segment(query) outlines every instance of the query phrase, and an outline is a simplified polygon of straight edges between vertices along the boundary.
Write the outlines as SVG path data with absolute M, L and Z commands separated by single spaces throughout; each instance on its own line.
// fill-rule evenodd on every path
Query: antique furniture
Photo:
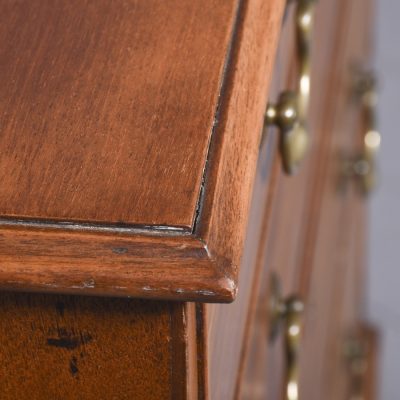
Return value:
M 369 0 L 114 0 L 1 0 L 0 5 L 0 288 L 0 399 L 252 399 L 329 399 L 372 398 L 376 340 L 372 328 L 362 328 L 365 266 L 365 203 L 376 179 L 374 158 L 380 139 L 374 125 L 375 88 L 369 69 L 373 8 Z

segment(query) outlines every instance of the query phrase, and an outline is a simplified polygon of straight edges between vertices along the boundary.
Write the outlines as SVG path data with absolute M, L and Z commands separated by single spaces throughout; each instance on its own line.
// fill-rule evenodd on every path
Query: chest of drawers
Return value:
M 365 216 L 365 200 L 374 180 L 374 152 L 380 139 L 373 125 L 374 88 L 368 69 L 373 21 L 372 1 L 294 0 L 207 0 L 27 1 L 4 0 L 0 5 L 0 132 L 0 342 L 0 399 L 281 399 L 374 399 L 373 375 L 376 340 L 374 330 L 363 323 Z

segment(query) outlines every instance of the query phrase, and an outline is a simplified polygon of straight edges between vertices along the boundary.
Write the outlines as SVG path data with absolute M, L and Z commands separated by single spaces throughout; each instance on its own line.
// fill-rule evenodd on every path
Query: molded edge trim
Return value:
M 168 232 L 143 234 L 139 233 L 82 231 L 20 226 L 2 226 L 0 230 L 0 289 L 120 297 L 132 297 L 168 300 L 210 302 L 229 302 L 234 300 L 237 293 L 238 275 L 243 249 L 263 121 L 263 117 L 284 7 L 284 0 L 242 0 L 234 39 L 232 60 L 227 67 L 227 81 L 221 101 L 220 120 L 212 137 L 204 187 L 204 195 L 197 224 L 193 234 L 179 235 Z
M 92 233 L 68 232 L 57 230 L 29 229 L 18 227 L 7 227 L 0 230 L 0 289 L 13 290 L 125 297 L 134 297 L 173 300 L 218 302 L 230 302 L 235 298 L 237 289 L 236 279 L 229 272 L 231 268 L 230 261 L 212 256 L 202 241 L 194 236 L 160 237 L 139 236 Z

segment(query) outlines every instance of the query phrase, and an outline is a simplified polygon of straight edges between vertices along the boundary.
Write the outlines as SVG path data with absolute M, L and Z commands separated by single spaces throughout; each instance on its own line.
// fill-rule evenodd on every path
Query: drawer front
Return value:
M 270 301 L 269 284 L 272 270 L 278 275 L 282 284 L 283 296 L 299 292 L 305 300 L 307 309 L 305 317 L 303 346 L 300 361 L 307 373 L 301 374 L 300 389 L 302 397 L 309 400 L 323 398 L 315 396 L 311 377 L 320 371 L 321 365 L 317 368 L 302 360 L 306 359 L 323 358 L 321 354 L 309 355 L 314 353 L 313 343 L 320 345 L 318 333 L 323 332 L 329 324 L 322 314 L 328 310 L 329 294 L 335 289 L 327 271 L 334 273 L 336 263 L 340 262 L 337 256 L 339 243 L 334 241 L 334 235 L 340 233 L 347 222 L 343 212 L 348 205 L 348 197 L 335 195 L 338 171 L 337 154 L 338 148 L 354 148 L 355 134 L 348 140 L 348 132 L 342 132 L 337 140 L 337 127 L 333 125 L 340 101 L 347 104 L 342 95 L 338 97 L 332 87 L 332 80 L 346 75 L 342 68 L 338 69 L 338 64 L 343 65 L 347 54 L 342 54 L 338 58 L 338 51 L 348 33 L 344 28 L 350 25 L 352 14 L 344 15 L 345 2 L 332 2 L 327 0 L 318 2 L 314 43 L 314 67 L 312 73 L 313 89 L 311 99 L 310 129 L 313 134 L 313 144 L 309 158 L 300 174 L 293 179 L 283 176 L 279 179 L 276 200 L 272 213 L 274 221 L 271 225 L 271 231 L 264 252 L 264 270 L 257 302 L 255 306 L 255 317 L 249 329 L 249 351 L 243 358 L 243 371 L 238 388 L 237 398 L 246 399 L 281 399 L 285 372 L 282 336 L 272 343 L 268 343 L 268 333 L 271 328 L 268 318 Z M 325 264 L 320 267 L 314 267 L 317 259 L 314 252 L 320 246 L 319 254 L 329 260 L 330 265 Z M 321 223 L 321 213 L 327 214 Z M 333 237 L 329 243 L 329 235 Z M 343 238 L 339 234 L 337 240 Z
M 357 66 L 365 66 L 368 60 L 371 28 L 370 20 L 371 2 L 357 1 L 341 3 L 341 38 L 338 43 L 337 56 L 335 62 L 335 73 L 331 78 L 332 108 L 332 118 L 327 120 L 326 130 L 331 132 L 331 138 L 322 149 L 328 161 L 326 169 L 317 185 L 321 185 L 322 196 L 315 204 L 314 210 L 317 214 L 315 227 L 310 227 L 308 237 L 308 249 L 304 259 L 304 267 L 300 276 L 301 290 L 307 303 L 300 363 L 301 376 L 300 387 L 300 397 L 310 400 L 324 398 L 335 400 L 350 398 L 348 392 L 348 371 L 344 354 L 344 347 L 348 336 L 357 326 L 362 316 L 362 310 L 364 275 L 364 262 L 365 200 L 355 182 L 351 182 L 341 176 L 344 163 L 359 152 L 364 133 L 361 118 L 361 107 L 354 98 L 353 91 Z
M 230 305 L 216 304 L 209 304 L 202 306 L 201 322 L 203 335 L 203 344 L 202 349 L 205 362 L 200 368 L 200 391 L 199 398 L 222 399 L 232 399 L 234 395 L 236 379 L 239 369 L 243 340 L 246 333 L 246 323 L 249 306 L 252 301 L 252 288 L 259 273 L 259 243 L 265 241 L 265 227 L 269 222 L 270 204 L 275 192 L 275 176 L 278 171 L 279 164 L 277 158 L 277 136 L 272 136 L 261 146 L 258 161 L 257 170 L 253 187 L 253 192 L 244 252 L 240 269 L 239 282 L 239 290 L 235 301 Z M 278 27 L 282 18 L 284 1 L 266 2 L 256 0 L 248 2 L 247 7 L 241 10 L 248 25 L 241 28 L 245 31 L 254 30 L 254 35 L 264 33 L 261 37 L 253 37 L 252 41 L 263 41 L 261 53 L 266 45 L 264 28 L 268 23 Z M 256 131 L 248 134 L 261 136 L 261 131 Z M 274 55 L 265 53 L 266 58 Z M 257 22 L 250 25 L 249 20 Z M 244 31 L 241 41 L 243 45 Z M 266 104 L 266 96 L 262 101 Z M 260 68 L 253 65 L 252 68 Z M 235 235 L 235 231 L 229 234 Z
M 299 265 L 299 259 L 304 250 L 305 238 L 303 233 L 308 222 L 303 215 L 310 202 L 313 178 L 316 170 L 315 166 L 319 159 L 319 152 L 321 129 L 324 119 L 323 111 L 327 108 L 326 96 L 323 88 L 327 86 L 327 74 L 326 70 L 330 70 L 330 58 L 334 50 L 337 21 L 332 15 L 337 15 L 335 4 L 329 1 L 321 1 L 317 13 L 317 32 L 324 29 L 324 35 L 317 35 L 313 38 L 314 52 L 317 58 L 312 72 L 312 104 L 310 112 L 310 130 L 312 137 L 312 144 L 307 157 L 296 175 L 290 176 L 284 172 L 279 147 L 279 131 L 274 128 L 266 129 L 262 144 L 245 251 L 239 279 L 239 294 L 233 305 L 206 305 L 206 337 L 208 365 L 207 379 L 210 399 L 231 398 L 256 398 L 253 392 L 247 397 L 246 388 L 261 386 L 248 376 L 247 370 L 252 354 L 260 356 L 260 351 L 253 348 L 254 337 L 263 336 L 267 343 L 267 337 L 265 317 L 268 313 L 267 290 L 270 274 L 273 270 L 279 275 L 284 295 L 296 290 Z M 287 10 L 283 23 L 281 36 L 275 66 L 275 71 L 269 96 L 273 102 L 281 91 L 296 88 L 298 78 L 294 23 L 296 7 L 291 5 Z M 273 352 L 267 358 L 272 358 L 274 367 L 268 377 L 268 389 L 273 397 L 279 385 L 282 369 L 278 368 L 282 355 L 280 348 L 276 346 L 272 349 L 265 345 L 265 349 Z M 252 371 L 256 370 L 262 374 L 261 387 L 265 386 L 266 376 L 262 368 L 252 367 Z M 250 361 L 253 366 L 258 364 L 265 356 Z M 262 327 L 256 327 L 259 319 L 264 321 Z
M 205 378 L 208 383 L 208 395 L 210 399 L 232 399 L 235 395 L 241 370 L 243 356 L 246 351 L 246 343 L 248 339 L 248 326 L 251 322 L 254 311 L 254 306 L 259 288 L 260 277 L 263 267 L 263 261 L 266 243 L 277 225 L 275 215 L 278 195 L 282 201 L 282 187 L 297 187 L 302 178 L 296 177 L 286 177 L 282 169 L 282 162 L 279 150 L 279 133 L 276 129 L 264 130 L 265 135 L 261 143 L 256 177 L 253 192 L 252 201 L 244 253 L 239 278 L 239 291 L 235 302 L 229 305 L 217 304 L 209 304 L 205 306 L 206 312 L 206 342 L 208 365 Z M 291 71 L 290 65 L 295 61 L 294 34 L 293 25 L 288 22 L 283 27 L 274 69 L 278 72 L 274 75 L 270 91 L 272 97 L 278 96 L 280 90 L 290 85 Z
M 297 176 L 289 176 L 283 171 L 279 142 L 279 131 L 273 128 L 264 130 L 264 135 L 261 145 L 245 247 L 239 279 L 239 293 L 234 303 L 229 305 L 214 304 L 206 305 L 207 325 L 206 339 L 208 364 L 207 378 L 209 385 L 209 399 L 233 399 L 237 394 L 242 373 L 244 356 L 247 352 L 250 325 L 253 319 L 260 285 L 260 276 L 264 267 L 266 244 L 272 240 L 280 247 L 275 249 L 281 254 L 293 257 L 293 254 L 284 251 L 286 239 L 292 249 L 297 245 L 297 229 L 286 229 L 289 225 L 281 220 L 300 220 L 300 210 L 304 200 L 299 197 L 296 207 L 290 206 L 288 200 L 297 193 L 301 193 L 300 189 L 307 178 L 307 161 Z M 295 76 L 292 66 L 296 64 L 296 57 L 294 23 L 294 10 L 291 6 L 291 12 L 284 19 L 275 65 L 275 73 L 271 82 L 270 99 L 277 99 L 279 92 L 295 85 Z M 285 280 L 290 286 L 290 277 L 293 276 L 294 258 L 289 262 L 285 263 L 288 267 Z M 290 213 L 280 212 L 283 210 L 290 211 Z

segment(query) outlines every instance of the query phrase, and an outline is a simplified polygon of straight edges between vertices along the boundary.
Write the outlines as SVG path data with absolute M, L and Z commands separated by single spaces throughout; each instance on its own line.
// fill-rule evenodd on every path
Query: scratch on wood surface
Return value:
M 83 284 L 77 285 L 72 285 L 71 288 L 76 289 L 82 289 L 91 288 L 95 288 L 95 283 L 94 279 L 90 279 L 88 280 L 81 283 Z
M 67 329 L 60 328 L 58 331 L 58 337 L 48 338 L 47 341 L 47 345 L 68 350 L 73 350 L 79 347 L 79 346 L 87 344 L 93 340 L 92 336 L 88 333 L 82 332 L 78 335 L 74 335 L 73 333 L 66 330 Z

